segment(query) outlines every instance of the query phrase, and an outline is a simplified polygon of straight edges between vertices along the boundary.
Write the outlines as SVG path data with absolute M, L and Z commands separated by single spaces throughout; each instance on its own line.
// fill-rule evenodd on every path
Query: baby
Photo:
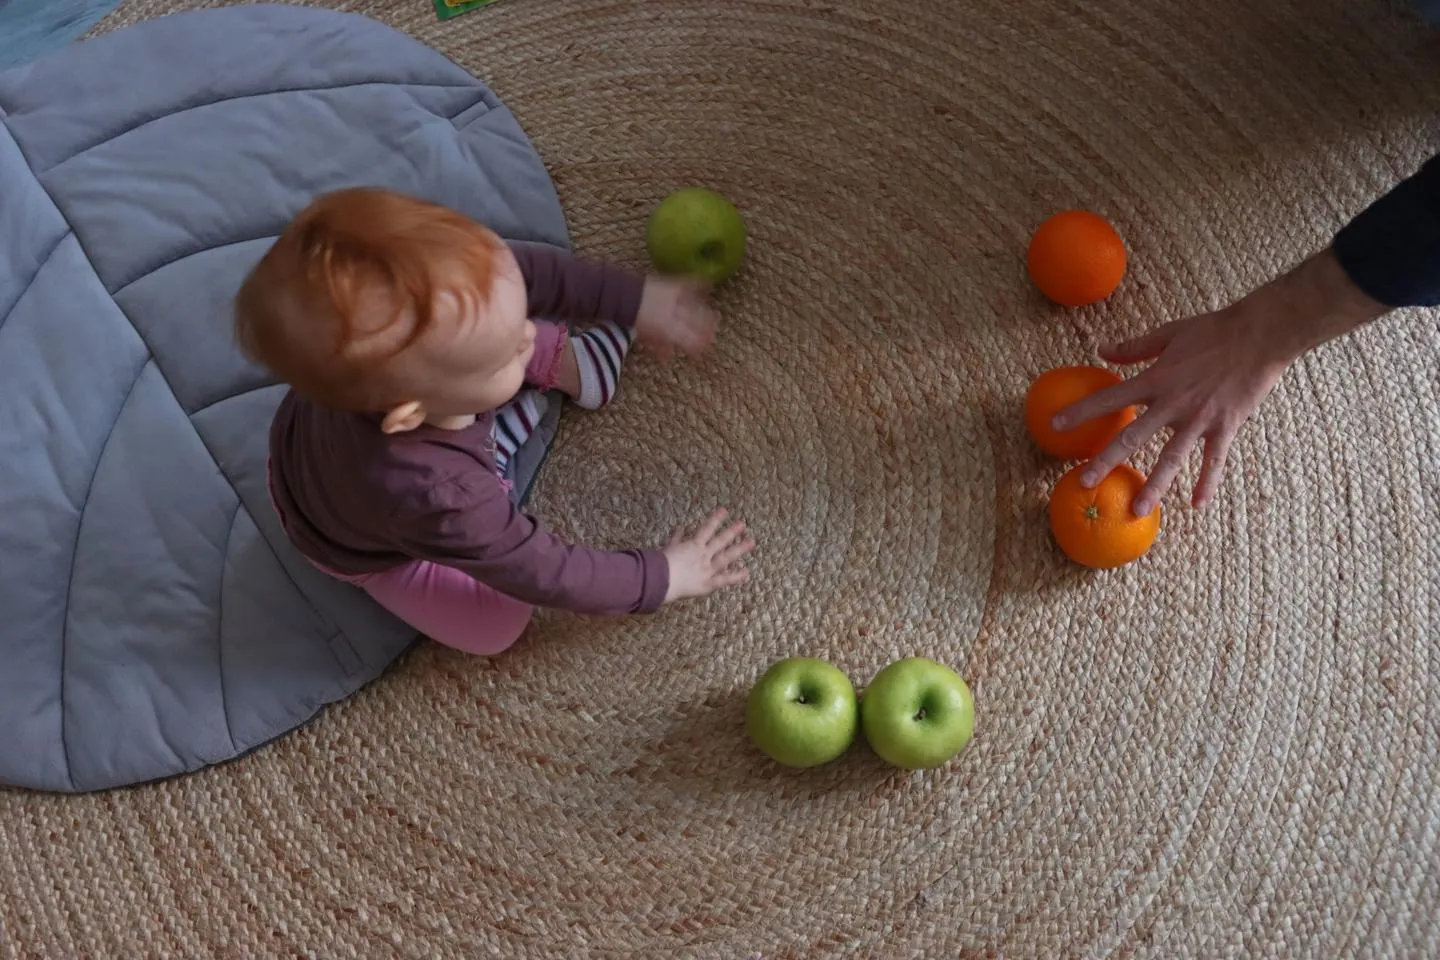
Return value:
M 452 210 L 392 192 L 356 188 L 320 197 L 296 218 L 249 275 L 236 297 L 236 327 L 241 349 L 291 387 L 278 409 L 270 433 L 269 491 L 287 535 L 308 560 L 333 577 L 356 584 L 392 613 L 439 643 L 487 655 L 508 648 L 524 631 L 536 604 L 595 614 L 648 613 L 671 601 L 705 595 L 748 579 L 743 560 L 755 543 L 719 509 L 690 537 L 677 533 L 663 550 L 604 551 L 562 542 L 513 505 L 504 476 L 506 465 L 544 416 L 548 390 L 559 389 L 583 408 L 596 409 L 610 400 L 632 340 L 663 353 L 699 354 L 711 344 L 717 319 L 698 288 L 686 281 L 641 277 L 615 265 L 585 261 L 547 247 L 505 243 L 488 229 Z M 541 317 L 595 324 L 582 335 Z

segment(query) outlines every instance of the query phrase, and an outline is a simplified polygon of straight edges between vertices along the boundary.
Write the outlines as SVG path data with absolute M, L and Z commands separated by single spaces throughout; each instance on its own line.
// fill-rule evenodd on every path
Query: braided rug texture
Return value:
M 1440 336 L 1433 313 L 1407 312 L 1303 359 L 1241 434 L 1222 499 L 1200 514 L 1169 498 L 1162 537 L 1144 561 L 1101 575 L 1071 566 L 1050 542 L 1043 504 L 1060 471 L 1028 444 L 1019 410 L 1027 382 L 1049 366 L 1093 360 L 1096 344 L 1224 303 L 1300 259 L 1434 149 L 1440 74 L 1436 35 L 1385 0 L 894 0 L 881 4 L 785 0 L 509 0 L 441 25 L 425 0 L 336 3 L 403 28 L 477 73 L 515 110 L 555 177 L 580 251 L 642 265 L 644 217 L 670 188 L 707 184 L 732 197 L 753 230 L 748 270 L 720 295 L 726 322 L 715 352 L 697 363 L 632 362 L 613 408 L 569 415 L 533 505 L 560 533 L 610 546 L 652 543 L 721 502 L 747 519 L 761 541 L 750 586 L 652 617 L 608 622 L 547 613 L 514 651 L 487 661 L 425 644 L 378 682 L 301 731 L 242 760 L 177 781 L 75 799 L 0 792 L 0 957 L 198 957 L 1435 957 L 1440 949 Z M 970 750 L 939 772 L 894 773 L 861 745 L 832 766 L 797 774 L 772 767 L 743 739 L 743 697 L 769 662 L 794 653 L 830 658 L 862 685 L 891 659 L 918 653 L 951 663 L 971 682 L 980 712 Z M 1050 212 L 1077 205 L 1103 213 L 1127 238 L 1133 266 L 1119 294 L 1097 309 L 1052 309 L 1027 284 L 1022 260 L 1030 231 Z M 128 0 L 101 30 L 209 3 Z

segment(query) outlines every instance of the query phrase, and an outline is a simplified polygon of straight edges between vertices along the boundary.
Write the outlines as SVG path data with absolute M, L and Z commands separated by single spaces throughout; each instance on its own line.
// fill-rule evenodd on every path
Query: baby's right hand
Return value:
M 635 338 L 663 360 L 668 360 L 677 352 L 693 357 L 704 353 L 714 341 L 719 315 L 708 300 L 708 285 L 696 279 L 652 276 L 645 280 L 642 297 L 635 323 Z
M 665 600 L 666 604 L 682 599 L 706 596 L 720 589 L 745 582 L 750 575 L 741 560 L 757 546 L 753 538 L 745 535 L 745 524 L 737 523 L 722 529 L 728 511 L 722 508 L 715 511 L 693 536 L 685 537 L 682 530 L 677 530 L 663 551 L 669 563 L 669 587 Z

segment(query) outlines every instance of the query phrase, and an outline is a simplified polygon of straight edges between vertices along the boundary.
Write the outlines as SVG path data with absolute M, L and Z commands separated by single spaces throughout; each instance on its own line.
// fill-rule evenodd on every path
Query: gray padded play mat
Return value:
M 512 239 L 569 245 L 562 212 L 548 174 L 512 115 L 481 82 L 433 50 L 367 18 L 290 7 L 253 6 L 175 15 L 90 41 L 0 76 L 0 730 L 0 783 L 57 791 L 93 790 L 165 777 L 225 760 L 272 739 L 374 678 L 413 641 L 413 634 L 353 588 L 327 580 L 288 547 L 266 498 L 264 476 L 267 426 L 282 390 L 242 359 L 232 343 L 230 302 L 239 281 L 289 219 L 317 193 L 355 184 L 387 186 L 458 208 Z M 515 488 L 526 490 L 554 428 L 553 418 L 520 459 Z

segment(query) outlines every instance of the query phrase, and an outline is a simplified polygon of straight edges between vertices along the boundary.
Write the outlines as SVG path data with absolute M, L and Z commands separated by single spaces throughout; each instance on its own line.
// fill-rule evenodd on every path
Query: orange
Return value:
M 1025 418 L 1028 430 L 1035 442 L 1045 453 L 1063 460 L 1087 460 L 1096 456 L 1136 417 L 1135 408 L 1130 407 L 1090 420 L 1068 431 L 1057 431 L 1050 426 L 1052 418 L 1063 409 L 1089 395 L 1122 382 L 1122 378 L 1109 370 L 1092 366 L 1067 366 L 1046 371 L 1032 383 L 1025 398 Z
M 1146 483 L 1145 477 L 1128 465 L 1117 466 L 1094 490 L 1086 490 L 1080 483 L 1081 465 L 1068 472 L 1057 484 L 1052 494 L 1049 509 L 1051 529 L 1057 543 L 1072 560 L 1089 568 L 1104 569 L 1117 567 L 1141 557 L 1150 549 L 1160 529 L 1160 509 L 1158 505 L 1147 517 L 1135 517 L 1131 504 Z
M 1076 307 L 1098 302 L 1111 295 L 1120 284 L 1126 272 L 1127 256 L 1124 242 L 1114 228 L 1102 217 L 1084 210 L 1071 210 L 1057 213 L 1042 223 L 1033 236 L 1028 250 L 1027 265 L 1030 277 L 1043 294 L 1059 304 Z

